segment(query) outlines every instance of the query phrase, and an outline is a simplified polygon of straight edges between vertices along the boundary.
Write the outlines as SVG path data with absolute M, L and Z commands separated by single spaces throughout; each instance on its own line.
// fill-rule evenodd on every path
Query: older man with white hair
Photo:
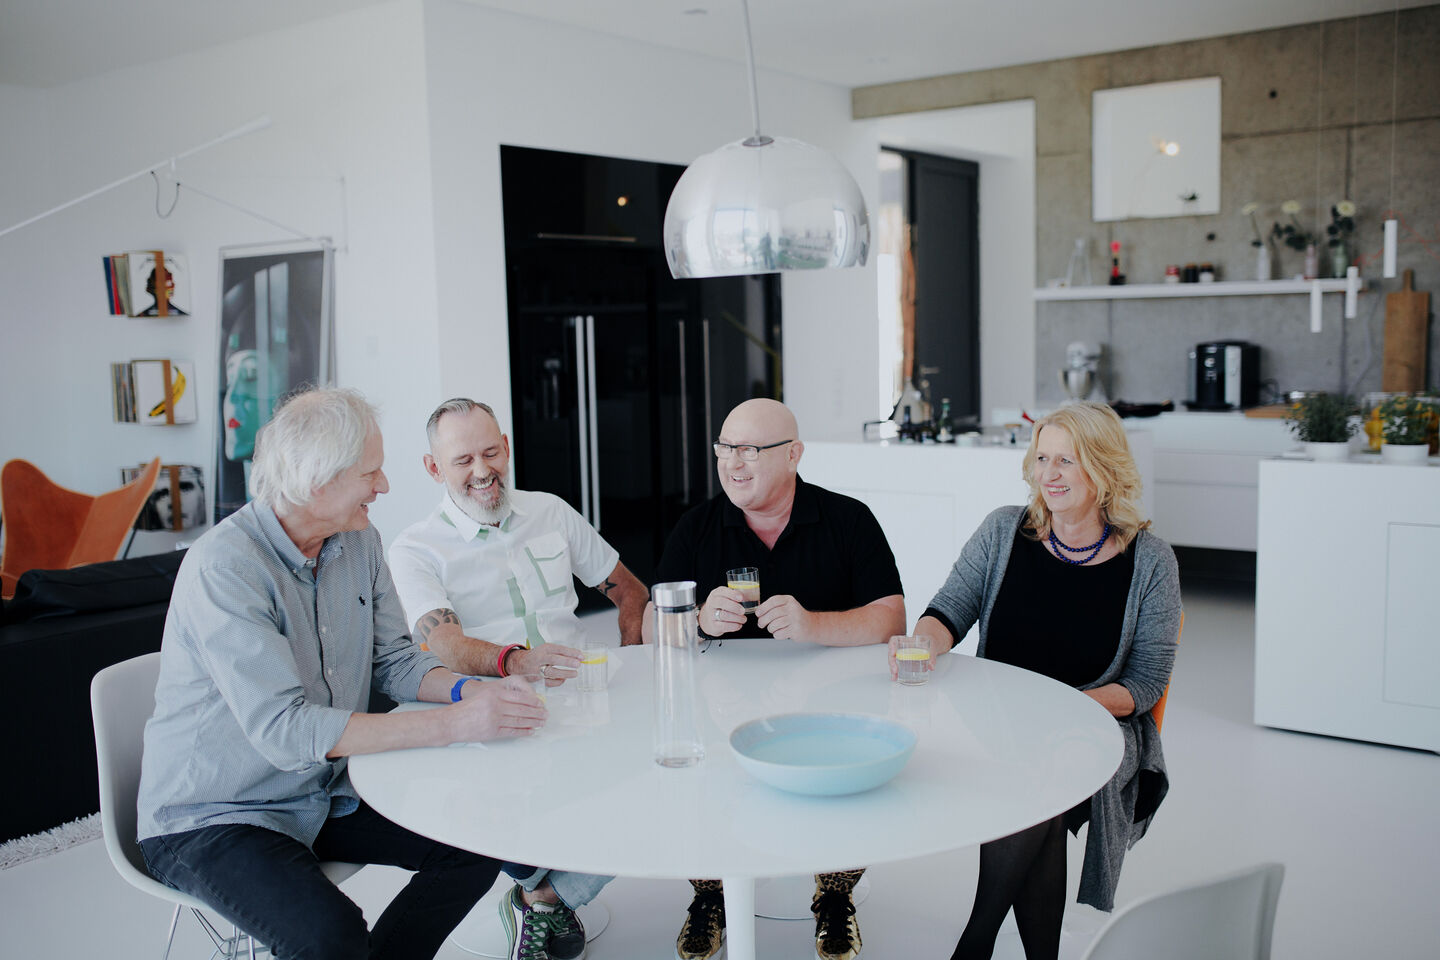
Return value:
M 367 506 L 388 489 L 374 409 L 354 390 L 316 389 L 293 397 L 259 434 L 251 479 L 256 499 L 207 532 L 191 548 L 179 570 L 163 637 L 155 711 L 146 728 L 138 804 L 140 845 L 154 877 L 205 902 L 270 948 L 275 958 L 430 958 L 495 880 L 500 863 L 414 834 L 383 818 L 360 799 L 348 780 L 345 757 L 354 754 L 518 735 L 544 725 L 545 709 L 529 689 L 456 675 L 411 641 Z M 416 872 L 374 924 L 319 870 L 320 860 L 396 865 Z M 440 709 L 391 715 L 365 713 L 372 685 L 397 700 L 422 700 L 450 704 Z

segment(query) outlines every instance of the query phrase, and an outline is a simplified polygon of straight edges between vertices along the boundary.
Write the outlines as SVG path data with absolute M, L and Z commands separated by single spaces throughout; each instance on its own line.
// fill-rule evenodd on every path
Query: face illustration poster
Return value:
M 217 383 L 219 408 L 215 480 L 215 522 L 220 521 L 250 500 L 249 481 L 257 431 L 270 419 L 278 403 L 302 386 L 334 383 L 333 300 L 333 248 L 313 242 L 222 248 L 219 355 Z

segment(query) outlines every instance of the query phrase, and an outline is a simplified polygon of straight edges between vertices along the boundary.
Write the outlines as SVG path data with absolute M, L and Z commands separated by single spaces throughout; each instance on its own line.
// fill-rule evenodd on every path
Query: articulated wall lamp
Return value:
M 748 138 L 725 145 L 693 161 L 677 183 L 666 209 L 663 232 L 666 258 L 675 278 L 717 277 L 865 265 L 869 242 L 868 214 L 859 187 L 848 171 L 827 151 L 795 139 L 769 137 L 760 133 L 756 74 L 747 1 L 742 0 L 754 133 Z

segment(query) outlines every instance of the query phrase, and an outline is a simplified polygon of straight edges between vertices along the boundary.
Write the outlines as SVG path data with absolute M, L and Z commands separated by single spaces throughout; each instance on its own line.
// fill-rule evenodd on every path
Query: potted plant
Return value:
M 1301 210 L 1300 202 L 1293 200 L 1285 200 L 1281 206 L 1281 210 L 1290 220 L 1289 224 L 1273 223 L 1272 236 L 1287 246 L 1295 250 L 1304 252 L 1305 258 L 1304 275 L 1306 279 L 1318 278 L 1318 262 L 1317 239 L 1315 235 L 1301 226 L 1296 218 Z
M 1423 464 L 1430 453 L 1429 438 L 1437 416 L 1434 405 L 1427 400 L 1416 396 L 1404 395 L 1386 400 L 1380 407 L 1380 415 L 1383 425 L 1382 457 L 1386 462 L 1399 463 Z
M 1308 395 L 1294 403 L 1286 418 L 1295 437 L 1303 443 L 1307 455 L 1317 460 L 1344 460 L 1348 455 L 1350 437 L 1356 432 L 1358 425 L 1354 418 L 1358 413 L 1358 407 L 1353 397 L 1345 394 L 1334 394 L 1321 392 Z

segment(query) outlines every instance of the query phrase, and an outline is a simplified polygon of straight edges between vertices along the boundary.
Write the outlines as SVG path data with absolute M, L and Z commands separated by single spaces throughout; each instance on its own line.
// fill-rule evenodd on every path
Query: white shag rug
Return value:
M 99 838 L 102 832 L 99 813 L 94 813 L 43 832 L 13 839 L 0 845 L 0 870 L 6 869 L 65 850 L 73 846 Z

